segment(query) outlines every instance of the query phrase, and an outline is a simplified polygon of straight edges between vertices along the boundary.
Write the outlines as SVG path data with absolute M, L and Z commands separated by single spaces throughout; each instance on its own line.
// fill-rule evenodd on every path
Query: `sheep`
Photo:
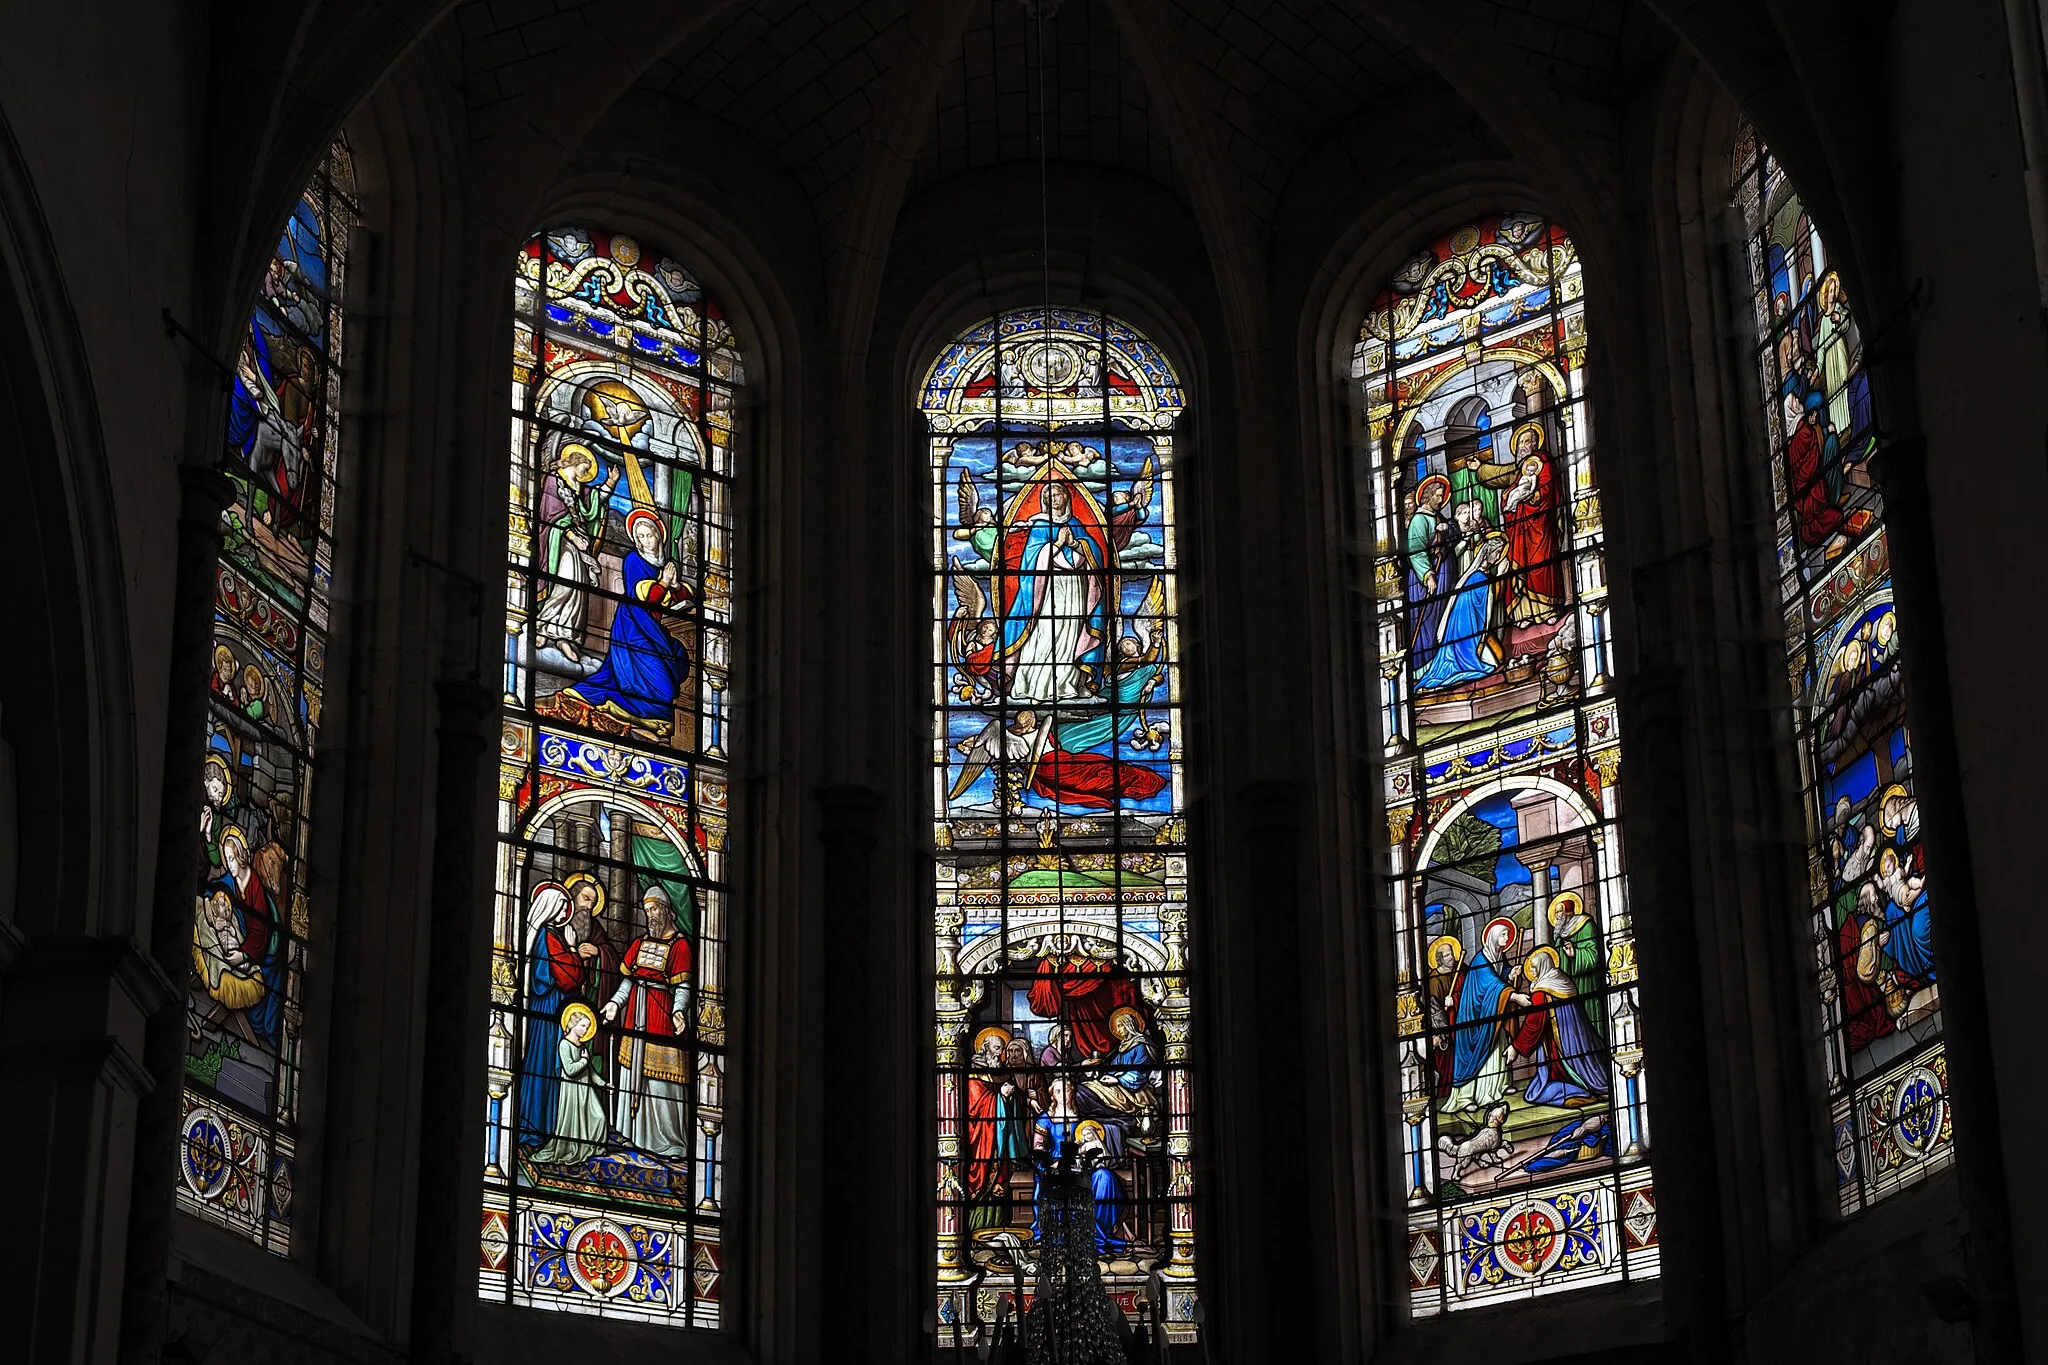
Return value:
M 1461 1178 L 1471 1167 L 1489 1164 L 1503 1168 L 1507 1165 L 1512 1144 L 1504 1140 L 1503 1127 L 1510 1111 L 1507 1104 L 1498 1104 L 1486 1112 L 1484 1125 L 1460 1142 L 1447 1135 L 1439 1136 L 1438 1149 L 1441 1155 L 1452 1160 L 1451 1179 Z

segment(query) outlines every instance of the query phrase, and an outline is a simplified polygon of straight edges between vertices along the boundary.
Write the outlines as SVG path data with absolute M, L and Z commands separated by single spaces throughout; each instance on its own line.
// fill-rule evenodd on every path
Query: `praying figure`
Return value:
M 566 1006 L 559 1017 L 561 1037 L 557 1050 L 559 1064 L 557 1109 L 553 1136 L 532 1155 L 535 1164 L 579 1165 L 604 1151 L 607 1137 L 607 1122 L 602 1095 L 604 1083 L 595 1042 L 598 1022 L 589 1006 L 579 1001 Z

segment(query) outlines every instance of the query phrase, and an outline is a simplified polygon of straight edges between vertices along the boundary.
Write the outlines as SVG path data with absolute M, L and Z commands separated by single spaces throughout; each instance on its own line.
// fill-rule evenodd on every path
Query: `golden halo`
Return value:
M 1425 960 L 1427 964 L 1434 965 L 1438 948 L 1447 945 L 1451 948 L 1454 963 L 1462 964 L 1463 950 L 1460 940 L 1455 935 L 1442 935 L 1431 941 L 1426 952 Z
M 1091 1135 L 1099 1142 L 1107 1143 L 1106 1131 L 1101 1123 L 1095 1120 L 1086 1120 L 1075 1129 L 1075 1143 L 1077 1147 L 1088 1141 Z
M 216 670 L 224 659 L 232 665 L 235 658 L 232 651 L 226 644 L 217 644 L 213 651 L 212 658 Z
M 1144 1020 L 1142 1015 L 1134 1008 L 1126 1006 L 1118 1009 L 1111 1014 L 1107 1022 L 1113 1035 L 1121 1036 L 1118 1032 L 1118 1024 L 1121 1019 L 1128 1017 L 1134 1021 L 1142 1034 L 1144 1027 Z
M 577 1017 L 589 1019 L 591 1023 L 592 1035 L 596 1034 L 597 1024 L 596 1017 L 590 1006 L 582 1002 L 573 1002 L 564 1008 L 559 1018 L 559 1023 L 565 1035 L 569 1032 L 571 1023 Z
M 591 911 L 594 916 L 602 912 L 606 903 L 606 892 L 602 884 L 589 872 L 577 872 L 565 878 L 561 887 L 573 903 L 578 886 L 587 883 L 595 889 L 596 899 Z
M 223 850 L 231 840 L 241 846 L 246 854 L 248 850 L 248 840 L 246 834 L 239 826 L 229 825 L 222 829 L 217 842 Z
M 1533 980 L 1535 975 L 1534 965 L 1540 957 L 1548 957 L 1553 967 L 1561 969 L 1559 955 L 1553 946 L 1544 945 L 1533 949 L 1525 960 L 1523 966 L 1523 975 Z
M 598 462 L 595 452 L 587 445 L 579 442 L 571 442 L 562 446 L 557 455 L 556 470 L 566 481 L 580 485 L 589 482 L 597 476 Z M 573 466 L 580 466 L 588 472 L 579 478 L 569 472 Z
M 1519 453 L 1520 438 L 1525 433 L 1534 433 L 1537 439 L 1537 450 L 1543 450 L 1545 433 L 1540 423 L 1531 421 L 1516 427 L 1509 441 L 1509 453 L 1517 459 L 1523 458 Z
M 216 753 L 205 756 L 202 765 L 202 769 L 209 767 L 218 768 L 227 781 L 232 785 L 232 774 L 227 759 Z
M 1565 914 L 1565 908 L 1568 904 L 1576 911 L 1583 911 L 1583 898 L 1578 892 L 1568 890 L 1555 895 L 1549 903 L 1546 913 L 1547 922 L 1553 927 L 1560 923 Z
M 1892 783 L 1880 796 L 1877 805 L 1879 816 L 1879 826 L 1882 833 L 1888 836 L 1893 835 L 1898 830 L 1898 822 L 1890 817 L 1888 809 L 1894 800 L 1910 800 L 1910 795 L 1902 783 Z
M 977 1033 L 974 1040 L 973 1052 L 977 1055 L 983 1050 L 989 1039 L 994 1038 L 1000 1039 L 1006 1046 L 1011 1040 L 1012 1036 L 1007 1030 L 994 1026 L 990 1026 Z

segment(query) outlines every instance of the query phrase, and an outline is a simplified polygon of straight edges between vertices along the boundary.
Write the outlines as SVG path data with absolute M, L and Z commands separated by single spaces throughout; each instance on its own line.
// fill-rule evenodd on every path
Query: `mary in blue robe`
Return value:
M 1439 643 L 1415 679 L 1417 689 L 1438 689 L 1489 676 L 1499 670 L 1504 660 L 1498 637 L 1495 571 L 1505 554 L 1505 540 L 1497 535 L 1487 537 L 1476 559 L 1459 580 L 1449 600 L 1441 623 Z
M 610 625 L 608 651 L 602 664 L 588 677 L 557 695 L 574 697 L 592 710 L 664 739 L 672 728 L 675 703 L 689 674 L 690 657 L 686 647 L 665 629 L 661 612 L 677 610 L 689 602 L 688 590 L 661 582 L 661 572 L 668 562 L 662 553 L 658 519 L 651 513 L 637 512 L 628 520 L 637 547 L 624 558 L 625 599 L 617 607 Z
M 1482 1108 L 1496 1101 L 1506 1089 L 1506 1071 L 1501 1059 L 1502 1011 L 1507 1007 L 1511 986 L 1498 954 L 1506 949 L 1487 942 L 1459 978 L 1456 988 L 1451 1079 L 1453 1093 L 1445 1108 Z M 1496 1075 L 1483 1094 L 1475 1084 L 1489 1070 Z
M 1886 897 L 1885 918 L 1888 936 L 1886 948 L 1900 971 L 1923 982 L 1937 982 L 1937 973 L 1932 932 L 1932 910 L 1927 892 L 1905 873 L 1903 861 L 1896 850 L 1888 848 L 1880 857 L 1877 880 Z
M 1094 1205 L 1096 1253 L 1104 1257 L 1123 1251 L 1128 1244 L 1116 1234 L 1121 1215 L 1122 1184 L 1106 1162 L 1104 1124 L 1068 1113 L 1063 1115 L 1050 1112 L 1041 1115 L 1034 1126 L 1034 1145 L 1041 1153 L 1034 1179 L 1032 1240 L 1042 1240 L 1042 1217 L 1049 1169 L 1070 1158 L 1089 1166 L 1088 1177 Z

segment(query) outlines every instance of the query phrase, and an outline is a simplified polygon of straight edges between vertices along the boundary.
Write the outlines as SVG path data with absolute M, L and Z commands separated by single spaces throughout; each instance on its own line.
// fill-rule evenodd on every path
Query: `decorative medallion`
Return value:
M 183 1155 L 181 1166 L 184 1183 L 191 1192 L 203 1200 L 210 1200 L 219 1196 L 227 1185 L 231 1169 L 228 1138 L 224 1125 L 210 1108 L 199 1107 L 189 1113 L 183 1128 Z

